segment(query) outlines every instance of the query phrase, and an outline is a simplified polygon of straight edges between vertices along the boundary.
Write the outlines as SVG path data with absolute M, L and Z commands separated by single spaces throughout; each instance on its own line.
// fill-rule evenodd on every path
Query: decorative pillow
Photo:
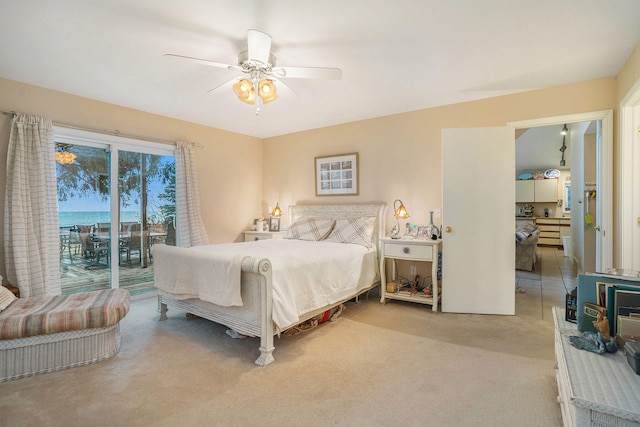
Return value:
M 358 244 L 370 248 L 372 245 L 372 240 L 376 217 L 354 217 L 356 218 L 341 219 L 337 220 L 334 228 L 330 235 L 325 239 L 328 241 L 342 243 L 349 243 Z
M 0 286 L 0 312 L 1 312 L 7 308 L 11 303 L 17 299 L 17 297 L 7 288 L 1 285 Z M 0 275 L 0 279 L 1 281 L 1 277 Z
M 292 224 L 288 228 L 283 238 L 288 239 L 294 239 L 312 241 L 319 241 L 325 239 L 331 231 L 335 223 L 336 222 L 332 219 L 299 218 Z

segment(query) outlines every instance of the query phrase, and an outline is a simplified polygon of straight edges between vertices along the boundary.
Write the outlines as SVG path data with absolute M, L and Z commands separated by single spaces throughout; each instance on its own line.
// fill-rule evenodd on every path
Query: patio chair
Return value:
M 93 227 L 92 225 L 77 225 L 76 227 L 79 235 L 82 249 L 82 253 L 84 257 L 88 259 L 93 258 L 95 254 L 94 250 L 94 246 L 92 241 Z
M 68 251 L 69 257 L 70 262 L 73 263 L 73 255 L 79 254 L 82 247 L 82 243 L 80 234 L 79 230 L 77 226 L 72 226 L 69 231 L 69 234 L 61 234 L 60 238 L 61 240 L 61 260 L 63 256 L 65 251 Z
M 136 252 L 138 253 L 139 261 L 142 262 L 143 241 L 148 248 L 148 239 L 149 233 L 145 230 L 141 230 L 140 223 L 134 223 L 129 226 L 128 231 L 128 237 L 125 239 L 121 239 L 120 246 L 120 253 L 125 255 L 127 261 L 131 266 L 131 257 L 132 253 Z
M 110 223 L 98 223 L 96 224 L 96 228 L 94 231 L 97 233 L 104 234 L 108 234 L 110 231 Z

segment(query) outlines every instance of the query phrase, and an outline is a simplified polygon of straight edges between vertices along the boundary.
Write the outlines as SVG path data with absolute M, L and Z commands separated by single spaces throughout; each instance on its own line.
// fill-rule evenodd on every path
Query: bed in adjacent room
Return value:
M 369 290 L 379 284 L 378 246 L 384 231 L 385 203 L 365 204 L 333 205 L 300 204 L 289 207 L 290 224 L 283 239 L 211 245 L 184 248 L 161 245 L 154 245 L 155 284 L 159 291 L 160 320 L 166 319 L 167 306 L 172 306 L 227 326 L 231 335 L 260 336 L 260 355 L 255 364 L 265 366 L 273 361 L 274 335 L 324 312 Z

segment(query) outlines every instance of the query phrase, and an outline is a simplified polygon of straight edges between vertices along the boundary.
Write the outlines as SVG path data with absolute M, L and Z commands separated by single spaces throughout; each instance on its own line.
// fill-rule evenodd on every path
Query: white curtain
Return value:
M 17 113 L 12 122 L 7 159 L 7 173 L 5 203 L 5 258 L 8 280 L 12 284 L 20 289 L 21 297 L 56 295 L 61 295 L 59 255 L 60 245 L 57 197 L 57 187 L 54 138 L 51 119 Z
M 208 244 L 208 237 L 201 216 L 195 161 L 195 155 L 192 143 L 181 142 L 177 143 L 175 160 L 176 164 L 175 170 L 176 178 L 176 204 L 177 236 L 177 246 L 187 247 Z

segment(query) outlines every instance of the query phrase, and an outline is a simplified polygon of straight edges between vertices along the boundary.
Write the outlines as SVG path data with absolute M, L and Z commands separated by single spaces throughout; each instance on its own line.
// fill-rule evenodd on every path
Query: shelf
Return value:
M 406 295 L 395 293 L 384 292 L 384 297 L 387 299 L 392 299 L 405 301 L 424 304 L 433 305 L 438 305 L 434 301 L 433 296 L 425 296 L 418 293 L 411 295 Z

